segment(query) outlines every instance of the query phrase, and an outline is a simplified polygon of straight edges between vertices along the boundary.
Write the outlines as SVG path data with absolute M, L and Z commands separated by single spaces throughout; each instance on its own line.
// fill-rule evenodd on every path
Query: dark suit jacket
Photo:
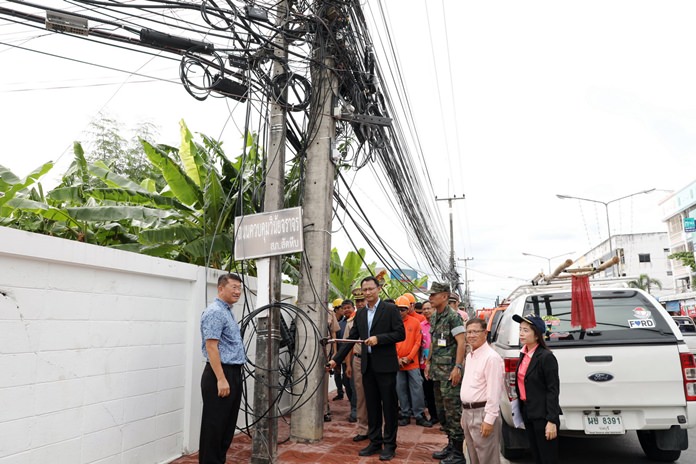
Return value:
M 405 340 L 405 331 L 402 319 L 398 308 L 393 303 L 386 303 L 380 300 L 377 306 L 370 331 L 368 330 L 367 308 L 361 309 L 356 313 L 353 325 L 347 338 L 355 340 L 365 340 L 371 336 L 377 336 L 378 344 L 372 347 L 369 362 L 362 361 L 361 369 L 364 374 L 369 364 L 374 372 L 397 372 L 399 367 L 396 347 L 396 343 Z M 337 364 L 341 363 L 353 346 L 350 342 L 341 345 L 333 359 Z M 362 345 L 362 356 L 367 356 L 367 347 Z
M 544 420 L 560 424 L 559 416 L 561 412 L 559 401 L 560 385 L 557 360 L 552 352 L 539 346 L 533 355 L 525 375 L 526 402 L 524 406 L 525 414 L 529 420 Z M 521 353 L 518 370 L 524 355 Z M 515 386 L 519 398 L 519 385 Z

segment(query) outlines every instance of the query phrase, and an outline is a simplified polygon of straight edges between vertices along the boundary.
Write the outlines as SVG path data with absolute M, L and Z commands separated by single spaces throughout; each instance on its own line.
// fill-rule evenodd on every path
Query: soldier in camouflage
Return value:
M 460 384 L 463 373 L 463 364 L 466 353 L 466 332 L 464 324 L 459 314 L 448 306 L 448 299 L 450 292 L 450 288 L 448 284 L 433 282 L 430 292 L 429 300 L 436 311 L 431 317 L 431 347 L 430 356 L 426 364 L 425 371 L 426 378 L 432 379 L 434 383 L 435 400 L 441 422 L 448 437 L 448 444 L 443 450 L 433 453 L 433 458 L 442 459 L 439 464 L 467 464 L 463 452 L 464 435 L 460 422 L 461 413 Z

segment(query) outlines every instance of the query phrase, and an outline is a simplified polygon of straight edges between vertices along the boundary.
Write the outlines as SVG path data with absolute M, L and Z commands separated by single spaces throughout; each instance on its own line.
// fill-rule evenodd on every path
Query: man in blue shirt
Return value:
M 202 312 L 201 321 L 202 352 L 207 361 L 201 380 L 203 406 L 199 450 L 199 464 L 224 464 L 234 435 L 242 396 L 242 365 L 247 361 L 240 329 L 232 312 L 232 305 L 239 300 L 242 290 L 242 280 L 237 274 L 223 274 L 218 279 L 218 297 Z

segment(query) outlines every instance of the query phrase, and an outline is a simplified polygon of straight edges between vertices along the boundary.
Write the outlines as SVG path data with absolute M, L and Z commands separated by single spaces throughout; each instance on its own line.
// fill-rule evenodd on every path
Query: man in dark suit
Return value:
M 371 443 L 359 452 L 359 456 L 368 456 L 379 453 L 381 461 L 389 461 L 395 456 L 398 421 L 398 400 L 396 386 L 396 378 L 399 366 L 396 348 L 396 343 L 405 340 L 405 329 L 398 309 L 394 304 L 381 301 L 379 297 L 381 286 L 376 277 L 367 277 L 361 281 L 361 289 L 366 299 L 366 307 L 357 313 L 348 338 L 363 341 L 361 356 L 361 367 L 368 418 L 368 435 Z M 352 344 L 343 344 L 338 352 L 328 364 L 327 368 L 333 368 L 342 361 L 352 348 Z M 382 430 L 382 417 L 384 417 L 384 430 Z

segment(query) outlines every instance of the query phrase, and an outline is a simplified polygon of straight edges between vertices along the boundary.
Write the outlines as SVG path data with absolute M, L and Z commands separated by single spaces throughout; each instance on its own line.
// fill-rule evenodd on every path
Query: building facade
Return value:
M 689 253 L 693 256 L 696 237 L 696 180 L 672 194 L 660 202 L 663 215 L 663 221 L 667 224 L 670 253 L 677 253 L 682 252 Z M 685 265 L 681 260 L 670 260 L 673 277 L 674 292 L 660 298 L 669 311 L 696 317 L 696 294 L 693 283 L 693 272 L 690 266 Z
M 657 298 L 674 293 L 674 284 L 670 260 L 666 257 L 670 254 L 668 236 L 667 232 L 644 233 L 616 235 L 611 237 L 611 249 L 607 239 L 575 260 L 574 267 L 592 266 L 597 267 L 611 258 L 612 252 L 619 257 L 619 264 L 597 274 L 597 278 L 625 277 L 638 279 L 639 275 L 646 274 L 649 278 L 658 280 L 662 284 L 662 289 L 655 286 L 650 288 L 650 293 Z

